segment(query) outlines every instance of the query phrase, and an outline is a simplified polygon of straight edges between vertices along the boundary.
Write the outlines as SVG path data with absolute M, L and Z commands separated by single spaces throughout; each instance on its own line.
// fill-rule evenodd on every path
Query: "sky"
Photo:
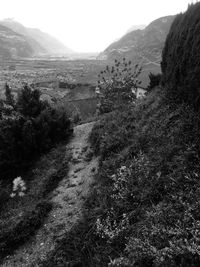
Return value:
M 38 28 L 54 36 L 64 43 L 68 47 L 77 52 L 101 52 L 111 43 L 125 34 L 129 28 L 135 25 L 145 24 L 146 25 L 157 18 L 168 15 L 173 15 L 185 11 L 189 3 L 197 1 L 195 0 L 0 0 L 0 19 L 8 18 L 12 18 L 28 27 Z

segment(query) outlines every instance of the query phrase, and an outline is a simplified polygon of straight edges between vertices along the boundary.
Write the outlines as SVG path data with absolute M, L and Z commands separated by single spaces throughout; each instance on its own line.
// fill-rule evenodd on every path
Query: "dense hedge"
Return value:
M 186 101 L 194 104 L 196 108 L 200 106 L 200 55 L 199 51 L 200 45 L 200 3 L 196 3 L 189 6 L 188 10 L 184 13 L 177 16 L 174 21 L 172 25 L 169 33 L 167 37 L 163 53 L 162 63 L 163 81 L 167 87 L 167 91 L 169 95 L 179 101 Z

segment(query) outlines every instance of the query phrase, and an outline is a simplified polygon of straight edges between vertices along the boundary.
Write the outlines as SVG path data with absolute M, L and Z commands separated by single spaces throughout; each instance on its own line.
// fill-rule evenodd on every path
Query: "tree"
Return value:
M 200 109 L 200 55 L 199 51 L 200 43 L 200 4 L 199 2 L 195 4 L 191 4 L 186 12 L 182 14 L 177 15 L 172 25 L 166 40 L 165 45 L 163 52 L 161 66 L 163 75 L 162 77 L 162 81 L 165 86 L 167 95 L 172 99 L 178 102 L 186 102 L 192 104 L 196 109 Z
M 159 85 L 161 81 L 162 75 L 161 73 L 155 74 L 154 74 L 150 72 L 149 76 L 149 80 L 150 80 L 147 90 L 148 88 L 148 91 L 150 91 L 155 87 Z
M 6 104 L 11 106 L 14 107 L 15 105 L 14 95 L 12 93 L 10 88 L 8 84 L 6 82 L 5 87 L 5 95 L 6 99 L 5 102 Z
M 41 101 L 40 98 L 40 91 L 37 89 L 32 90 L 28 85 L 25 85 L 24 87 L 18 95 L 17 102 L 17 108 L 20 113 L 25 116 L 32 117 L 37 117 L 41 112 L 43 110 L 48 106 L 47 102 Z
M 115 64 L 111 67 L 107 66 L 105 70 L 101 71 L 99 75 L 98 86 L 96 91 L 99 96 L 99 109 L 100 113 L 106 113 L 132 103 L 135 102 L 137 89 L 141 82 L 137 79 L 141 72 L 141 68 L 137 63 L 134 67 L 131 61 L 127 61 L 124 57 L 122 62 L 115 60 Z

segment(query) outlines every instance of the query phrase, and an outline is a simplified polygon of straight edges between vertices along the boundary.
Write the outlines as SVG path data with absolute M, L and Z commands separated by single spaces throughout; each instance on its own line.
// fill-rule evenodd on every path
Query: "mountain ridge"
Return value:
M 160 62 L 161 56 L 161 52 L 164 45 L 165 40 L 175 16 L 174 14 L 169 16 L 162 17 L 153 21 L 143 29 L 139 29 L 128 32 L 117 41 L 109 45 L 103 52 L 99 54 L 98 59 L 105 59 L 112 60 L 116 58 L 127 57 L 139 61 L 143 60 L 147 62 Z
M 12 19 L 7 18 L 9 19 L 0 20 L 0 25 L 4 26 L 8 28 L 17 34 L 23 36 L 27 43 L 27 45 L 31 47 L 32 51 L 33 52 L 28 54 L 28 57 L 37 56 L 50 55 L 65 54 L 69 54 L 73 52 L 72 50 L 68 48 L 58 40 L 54 37 L 49 34 L 44 32 L 39 29 L 35 28 L 30 28 L 26 27 L 22 24 Z
M 34 52 L 31 46 L 27 41 L 25 37 L 25 36 L 22 35 L 5 26 L 0 24 L 0 58 L 3 59 L 13 58 L 24 57 L 29 57 L 34 55 Z

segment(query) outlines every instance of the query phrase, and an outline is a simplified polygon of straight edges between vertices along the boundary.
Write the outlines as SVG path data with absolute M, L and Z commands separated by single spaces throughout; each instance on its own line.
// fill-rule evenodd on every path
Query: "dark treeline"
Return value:
M 162 64 L 163 80 L 167 87 L 167 91 L 170 96 L 174 99 L 181 101 L 185 101 L 193 104 L 197 108 L 200 104 L 200 59 L 200 55 L 199 51 L 200 47 L 200 3 L 190 5 L 186 13 L 177 15 L 171 27 L 170 31 L 166 40 L 165 46 L 163 52 Z

